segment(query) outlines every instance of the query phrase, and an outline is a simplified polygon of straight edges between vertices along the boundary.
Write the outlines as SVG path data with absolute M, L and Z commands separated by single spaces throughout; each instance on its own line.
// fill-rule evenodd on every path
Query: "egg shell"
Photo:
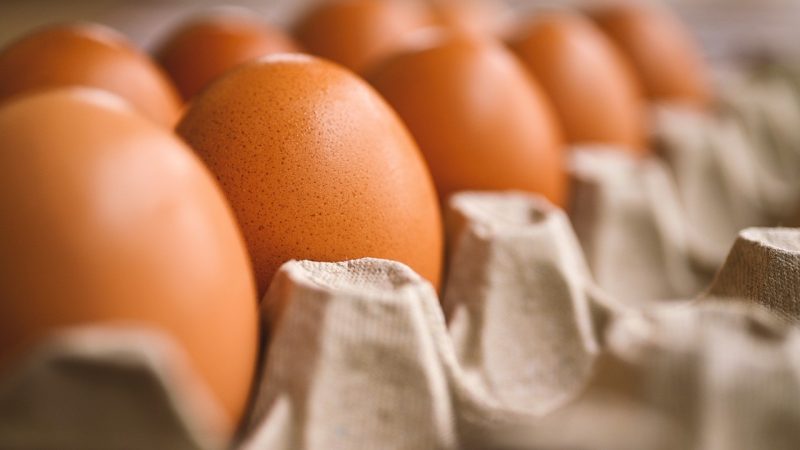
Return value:
M 414 31 L 430 25 L 432 20 L 429 11 L 416 2 L 405 0 L 342 0 L 336 1 L 321 2 L 303 16 L 295 27 L 295 38 L 311 53 L 335 61 L 355 71 L 366 71 L 371 65 L 388 56 L 404 45 L 404 40 Z
M 500 2 L 481 0 L 438 0 L 430 3 L 433 17 L 433 23 L 440 26 L 470 33 L 486 34 L 494 36 L 501 36 L 506 32 L 507 20 L 510 15 L 509 11 Z
M 540 88 L 511 53 L 497 40 L 466 34 L 450 34 L 442 37 L 429 46 L 409 50 L 386 61 L 368 75 L 368 79 L 396 110 L 409 128 L 425 156 L 440 195 L 444 199 L 461 190 L 499 190 L 514 189 L 541 193 L 556 204 L 563 205 L 566 199 L 567 183 L 562 138 L 551 107 Z
M 260 293 L 264 293 L 279 265 L 291 259 L 336 261 L 367 257 L 378 257 L 404 262 L 437 286 L 440 276 L 442 253 L 442 225 L 435 190 L 417 146 L 396 115 L 364 81 L 338 65 L 308 55 L 273 55 L 241 67 L 216 81 L 195 99 L 178 127 L 179 134 L 185 138 L 216 175 L 232 205 L 244 233 L 256 273 Z
M 193 19 L 179 27 L 161 44 L 156 52 L 158 60 L 172 79 L 186 101 L 216 78 L 235 66 L 268 54 L 299 51 L 298 45 L 283 31 L 260 20 L 253 14 L 241 11 L 220 11 Z
M 50 26 L 33 32 L 8 46 L 0 54 L 0 102 L 23 92 L 39 89 L 70 86 L 82 86 L 103 89 L 118 95 L 130 103 L 143 114 L 160 124 L 170 127 L 177 121 L 180 105 L 178 94 L 167 77 L 151 59 L 128 42 L 126 38 L 114 30 L 104 26 L 88 23 L 74 23 Z
M 620 3 L 598 7 L 590 12 L 594 20 L 614 42 L 631 63 L 639 80 L 649 98 L 654 101 L 679 103 L 700 108 L 708 107 L 713 99 L 713 94 L 709 80 L 709 72 L 700 50 L 690 34 L 677 17 L 661 6 L 629 3 Z
M 567 140 L 573 144 L 599 143 L 613 145 L 636 154 L 645 153 L 647 148 L 647 120 L 646 101 L 628 63 L 608 38 L 589 20 L 579 15 L 565 12 L 554 12 L 540 15 L 522 28 L 520 33 L 510 42 L 510 46 L 543 88 L 555 110 Z
M 0 109 L 0 290 L 0 372 L 8 369 L 24 352 L 57 328 L 90 324 L 124 324 L 156 328 L 171 337 L 186 351 L 192 365 L 227 413 L 227 431 L 231 434 L 245 409 L 256 362 L 259 335 L 255 286 L 244 243 L 222 192 L 199 160 L 174 134 L 139 115 L 112 94 L 97 90 L 64 88 L 20 97 Z

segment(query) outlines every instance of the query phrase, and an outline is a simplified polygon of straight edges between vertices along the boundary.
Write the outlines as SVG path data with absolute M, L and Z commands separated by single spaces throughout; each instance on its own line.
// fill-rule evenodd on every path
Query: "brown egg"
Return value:
M 193 366 L 228 414 L 230 433 L 245 410 L 257 356 L 258 323 L 254 281 L 242 238 L 220 188 L 190 149 L 172 133 L 140 116 L 115 96 L 104 91 L 79 88 L 65 88 L 21 96 L 0 108 L 0 231 L 0 371 L 8 368 L 21 354 L 56 328 L 95 323 L 122 323 L 152 327 L 170 335 L 186 351 Z
M 178 95 L 168 79 L 148 56 L 132 46 L 123 36 L 111 29 L 97 24 L 81 23 L 51 26 L 34 32 L 11 44 L 0 53 L 0 101 L 20 93 L 37 89 L 76 85 L 103 89 L 118 95 L 130 103 L 142 113 L 156 122 L 168 126 L 173 126 L 178 116 L 180 105 Z
M 439 0 L 430 2 L 434 23 L 441 26 L 471 33 L 485 34 L 498 36 L 503 34 L 506 30 L 506 24 L 508 16 L 506 9 L 497 2 L 482 0 Z
M 568 13 L 550 13 L 539 16 L 521 31 L 509 44 L 543 88 L 554 107 L 568 141 L 574 144 L 587 143 L 598 143 L 615 145 L 635 153 L 643 153 L 647 147 L 646 101 L 628 64 L 607 37 L 588 20 L 580 16 Z
M 442 198 L 461 190 L 497 190 L 516 189 L 541 193 L 558 205 L 564 205 L 567 187 L 562 140 L 549 104 L 538 86 L 512 54 L 497 41 L 462 34 L 445 36 L 429 47 L 409 51 L 394 57 L 379 66 L 368 78 L 405 121 L 423 152 Z
M 255 15 L 236 10 L 227 10 L 218 12 L 189 21 L 171 34 L 157 51 L 157 58 L 175 83 L 184 99 L 188 100 L 214 79 L 235 66 L 267 54 L 298 51 L 298 47 L 289 36 L 280 30 L 260 21 Z
M 363 71 L 372 64 L 386 57 L 401 47 L 409 33 L 429 25 L 431 19 L 427 10 L 418 3 L 406 0 L 341 0 L 321 3 L 304 16 L 297 25 L 295 35 L 301 44 L 311 53 L 333 60 L 355 71 Z
M 651 5 L 625 3 L 597 8 L 590 13 L 596 22 L 616 44 L 631 63 L 648 97 L 655 101 L 674 102 L 700 107 L 708 106 L 712 99 L 712 95 L 708 71 L 700 51 L 690 35 L 676 17 L 664 9 Z
M 255 267 L 260 293 L 264 293 L 279 265 L 291 259 L 337 261 L 365 257 L 378 257 L 404 262 L 433 283 L 438 285 L 443 248 L 440 211 L 432 181 L 414 141 L 390 107 L 360 78 L 332 63 L 308 55 L 272 55 L 228 73 L 195 98 L 177 130 L 201 156 L 220 181 L 238 217 Z

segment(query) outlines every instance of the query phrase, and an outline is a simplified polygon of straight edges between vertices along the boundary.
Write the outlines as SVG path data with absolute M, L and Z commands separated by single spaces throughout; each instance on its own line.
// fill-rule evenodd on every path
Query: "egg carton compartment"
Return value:
M 800 229 L 743 227 L 789 220 L 800 189 L 791 177 L 800 165 L 795 129 L 784 118 L 800 111 L 790 79 L 784 75 L 763 79 L 739 77 L 725 83 L 740 83 L 725 96 L 725 109 L 713 117 L 670 108 L 656 112 L 659 155 L 638 161 L 612 149 L 578 148 L 572 154 L 573 199 L 570 216 L 536 195 L 520 193 L 462 193 L 453 197 L 446 211 L 449 268 L 441 300 L 432 286 L 403 264 L 374 258 L 335 263 L 292 261 L 282 266 L 262 302 L 262 317 L 271 330 L 249 412 L 237 439 L 236 449 L 441 448 L 709 449 L 794 448 L 800 436 L 800 332 L 795 325 L 800 318 Z M 53 337 L 0 385 L 0 448 L 226 448 L 220 410 L 188 368 L 179 350 L 163 337 L 146 330 L 87 327 Z
M 653 111 L 655 119 L 652 141 L 657 155 L 637 162 L 610 149 L 604 152 L 594 148 L 574 151 L 571 160 L 573 188 L 570 216 L 597 283 L 617 298 L 639 305 L 645 298 L 659 301 L 696 295 L 709 285 L 726 258 L 740 231 L 752 226 L 797 226 L 800 200 L 800 133 L 795 124 L 800 120 L 800 100 L 794 74 L 778 71 L 765 76 L 742 72 L 721 75 L 717 84 L 721 107 L 712 115 L 662 104 Z

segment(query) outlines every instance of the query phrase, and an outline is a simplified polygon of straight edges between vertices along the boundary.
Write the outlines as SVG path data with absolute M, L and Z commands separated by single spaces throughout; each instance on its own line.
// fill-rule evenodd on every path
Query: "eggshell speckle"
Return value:
M 268 54 L 286 52 L 297 52 L 299 48 L 288 35 L 282 31 L 259 20 L 256 15 L 237 10 L 221 11 L 191 20 L 173 32 L 161 45 L 157 51 L 157 58 L 178 87 L 184 99 L 188 100 L 214 79 L 237 65 Z
M 564 13 L 549 13 L 538 16 L 530 23 L 523 27 L 521 31 L 510 43 L 512 48 L 541 85 L 553 104 L 567 139 L 573 144 L 592 143 L 610 144 L 634 153 L 645 153 L 647 146 L 646 100 L 630 67 L 611 41 L 590 21 L 576 14 Z
M 334 261 L 376 256 L 406 263 L 436 285 L 439 280 L 442 255 L 442 229 L 440 213 L 433 185 L 416 145 L 395 114 L 367 84 L 340 66 L 313 57 L 300 55 L 273 55 L 230 72 L 196 97 L 177 129 L 216 174 L 232 205 L 244 233 L 254 265 L 260 291 L 263 295 L 279 265 L 291 259 Z
M 0 250 L 0 368 L 4 370 L 39 340 L 56 328 L 96 323 L 133 325 L 156 328 L 174 339 L 188 354 L 189 360 L 229 416 L 228 431 L 232 433 L 245 409 L 257 358 L 258 322 L 255 287 L 244 244 L 221 191 L 198 159 L 175 135 L 133 112 L 123 101 L 104 91 L 70 88 L 32 94 L 6 103 L 0 110 Z
M 396 110 L 408 126 L 424 154 L 441 197 L 445 198 L 460 190 L 496 190 L 515 189 L 541 193 L 558 205 L 564 205 L 567 189 L 562 138 L 550 106 L 540 88 L 511 53 L 495 40 L 474 35 L 456 34 L 443 37 L 429 47 L 410 50 L 394 57 L 379 66 L 367 77 Z
M 176 91 L 167 77 L 149 57 L 135 48 L 122 35 L 111 29 L 97 24 L 78 23 L 51 26 L 34 32 L 11 44 L 0 53 L 0 102 L 22 92 L 53 87 L 78 86 L 98 88 L 112 92 L 129 102 L 141 113 L 158 123 L 171 127 L 177 120 L 180 108 L 180 101 Z

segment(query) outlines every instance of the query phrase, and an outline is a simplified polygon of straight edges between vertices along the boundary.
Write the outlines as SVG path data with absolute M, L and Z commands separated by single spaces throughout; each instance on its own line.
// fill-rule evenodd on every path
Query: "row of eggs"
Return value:
M 293 37 L 242 12 L 218 12 L 192 20 L 176 30 L 156 51 L 158 64 L 114 31 L 95 24 L 66 24 L 41 29 L 9 45 L 0 54 L 0 310 L 0 373 L 53 328 L 76 323 L 117 321 L 142 323 L 168 331 L 182 346 L 229 416 L 231 432 L 244 414 L 259 349 L 258 297 L 264 294 L 277 268 L 288 259 L 341 260 L 370 256 L 403 261 L 437 286 L 442 276 L 443 242 L 440 203 L 455 191 L 519 189 L 541 193 L 560 206 L 566 206 L 568 185 L 564 167 L 566 143 L 602 142 L 642 155 L 647 152 L 647 103 L 666 100 L 704 109 L 711 101 L 703 61 L 679 22 L 662 10 L 634 5 L 606 7 L 587 14 L 561 11 L 539 15 L 509 31 L 492 18 L 493 10 L 467 10 L 463 3 L 438 2 L 431 9 L 410 1 L 346 0 L 321 4 L 300 20 Z

